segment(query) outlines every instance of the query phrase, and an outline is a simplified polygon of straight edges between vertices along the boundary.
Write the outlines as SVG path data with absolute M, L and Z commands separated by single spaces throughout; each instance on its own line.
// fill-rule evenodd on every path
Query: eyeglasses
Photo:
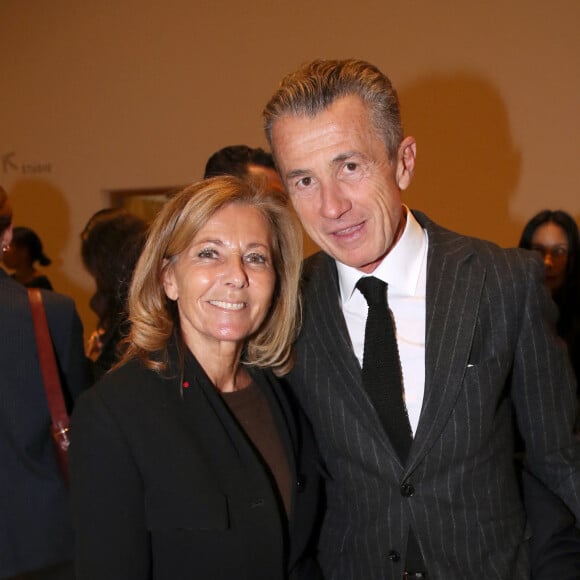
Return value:
M 553 261 L 561 261 L 567 258 L 568 254 L 568 247 L 561 245 L 555 246 L 551 246 L 533 245 L 531 249 L 541 254 L 544 259 L 549 256 Z

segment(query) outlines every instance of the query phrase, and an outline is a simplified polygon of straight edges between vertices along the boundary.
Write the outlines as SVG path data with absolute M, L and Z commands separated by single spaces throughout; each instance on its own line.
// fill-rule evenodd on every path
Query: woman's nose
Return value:
M 225 282 L 236 287 L 244 287 L 248 285 L 248 277 L 243 259 L 243 257 L 238 254 L 232 254 L 228 259 L 225 265 L 226 269 L 225 274 Z

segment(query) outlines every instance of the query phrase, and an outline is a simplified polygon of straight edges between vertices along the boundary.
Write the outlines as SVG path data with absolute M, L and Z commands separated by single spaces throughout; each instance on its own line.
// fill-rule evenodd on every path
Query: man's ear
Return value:
M 397 155 L 397 169 L 396 178 L 399 189 L 404 190 L 408 187 L 412 180 L 414 172 L 416 157 L 416 142 L 414 138 L 410 136 L 404 138 L 399 147 Z
M 166 296 L 171 300 L 177 300 L 179 296 L 176 280 L 175 279 L 174 270 L 172 266 L 166 258 L 164 262 L 161 275 L 162 281 Z

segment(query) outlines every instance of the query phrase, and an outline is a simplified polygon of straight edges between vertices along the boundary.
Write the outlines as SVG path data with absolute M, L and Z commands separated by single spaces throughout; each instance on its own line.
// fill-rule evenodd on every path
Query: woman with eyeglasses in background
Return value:
M 557 332 L 566 341 L 577 381 L 580 377 L 580 246 L 578 227 L 573 217 L 561 210 L 543 210 L 530 219 L 524 228 L 518 247 L 538 251 L 545 265 L 545 282 L 558 308 Z M 532 533 L 530 541 L 534 578 L 573 577 L 568 574 L 580 566 L 578 559 L 573 557 L 558 562 L 552 559 L 553 554 L 576 554 L 580 545 L 580 536 L 574 522 L 574 517 L 555 496 L 550 496 L 523 467 L 522 472 L 522 486 Z M 576 420 L 576 435 L 580 436 L 580 420 Z
M 578 226 L 573 217 L 561 210 L 544 210 L 533 217 L 525 226 L 518 247 L 534 250 L 541 254 L 545 267 L 546 283 L 559 310 L 559 316 L 557 324 L 557 332 L 567 343 L 577 380 L 580 379 L 580 243 Z

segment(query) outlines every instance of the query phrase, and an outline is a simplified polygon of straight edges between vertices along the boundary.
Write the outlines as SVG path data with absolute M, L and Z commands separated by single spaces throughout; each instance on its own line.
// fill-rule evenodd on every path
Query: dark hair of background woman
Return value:
M 44 254 L 43 245 L 38 235 L 31 229 L 26 227 L 18 226 L 13 229 L 12 245 L 15 245 L 28 248 L 30 259 L 33 264 L 36 262 L 43 266 L 47 266 L 51 264 L 51 259 Z
M 561 210 L 543 210 L 533 217 L 525 226 L 519 244 L 521 248 L 532 249 L 532 239 L 535 232 L 540 226 L 551 222 L 561 227 L 566 234 L 568 242 L 568 252 L 564 283 L 552 293 L 559 310 L 559 317 L 557 325 L 557 333 L 567 342 L 577 378 L 580 376 L 580 237 L 577 224 L 573 217 Z
M 532 218 L 524 228 L 519 244 L 520 248 L 532 249 L 532 239 L 535 232 L 541 225 L 551 222 L 561 227 L 566 234 L 568 241 L 568 256 L 564 284 L 554 292 L 554 298 L 559 307 L 562 314 L 574 312 L 580 300 L 580 244 L 578 227 L 573 217 L 561 210 L 543 210 Z M 560 323 L 565 326 L 571 322 L 570 320 L 561 320 Z
M 81 235 L 81 254 L 84 266 L 94 279 L 97 290 L 90 301 L 91 309 L 98 315 L 98 326 L 103 332 L 101 339 L 103 350 L 95 363 L 95 379 L 108 370 L 117 361 L 119 344 L 128 332 L 127 309 L 127 296 L 134 268 L 142 250 L 148 225 L 145 221 L 121 208 L 107 208 L 97 212 L 90 218 Z
M 12 240 L 4 256 L 4 262 L 7 267 L 14 270 L 11 277 L 27 287 L 40 288 L 52 290 L 53 287 L 48 277 L 37 270 L 35 266 L 36 262 L 43 266 L 47 266 L 51 264 L 51 259 L 47 257 L 44 251 L 42 241 L 36 232 L 28 227 L 19 226 L 13 228 Z

